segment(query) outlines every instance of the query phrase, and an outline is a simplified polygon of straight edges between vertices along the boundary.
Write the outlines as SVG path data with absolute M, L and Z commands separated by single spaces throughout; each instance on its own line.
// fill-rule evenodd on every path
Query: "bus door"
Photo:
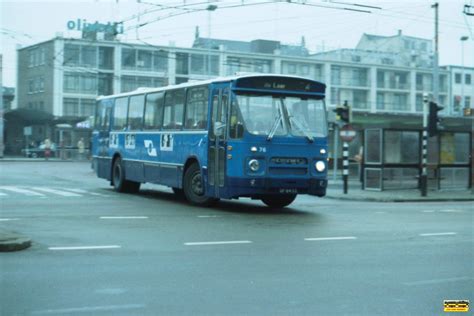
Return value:
M 229 98 L 229 91 L 228 84 L 214 85 L 211 94 L 212 100 L 211 127 L 209 133 L 208 164 L 208 181 L 210 189 L 209 192 L 215 197 L 220 197 L 220 191 L 224 190 L 226 171 L 226 157 L 227 135 L 227 122 Z

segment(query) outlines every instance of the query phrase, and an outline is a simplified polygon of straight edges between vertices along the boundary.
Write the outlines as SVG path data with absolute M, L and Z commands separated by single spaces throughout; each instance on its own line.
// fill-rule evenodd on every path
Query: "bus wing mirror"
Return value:
M 224 132 L 224 129 L 226 125 L 221 122 L 215 122 L 214 126 L 214 130 L 213 131 L 215 136 L 222 136 Z

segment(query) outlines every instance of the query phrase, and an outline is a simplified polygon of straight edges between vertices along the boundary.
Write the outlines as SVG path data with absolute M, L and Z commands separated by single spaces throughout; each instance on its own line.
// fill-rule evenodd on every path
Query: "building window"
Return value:
M 79 45 L 65 44 L 64 53 L 64 59 L 63 64 L 66 65 L 79 65 L 80 63 L 80 47 Z
M 459 112 L 461 107 L 461 101 L 462 97 L 460 96 L 454 96 L 453 103 L 453 111 L 455 112 Z
M 290 64 L 288 64 L 287 73 L 290 74 L 296 74 L 296 65 L 292 63 Z
M 176 53 L 176 73 L 179 74 L 183 74 L 187 75 L 189 72 L 188 66 L 189 64 L 189 54 L 185 53 Z
M 79 116 L 79 99 L 77 98 L 64 98 L 63 104 L 64 106 L 64 116 Z
M 151 77 L 137 76 L 121 76 L 121 92 L 127 92 L 135 90 L 141 87 L 160 87 L 165 85 L 165 80 L 162 78 Z M 110 85 L 112 85 L 112 78 L 110 78 Z
M 104 69 L 113 69 L 114 61 L 114 48 L 112 47 L 99 47 L 99 52 L 98 50 L 99 56 L 99 68 Z
M 455 82 L 456 84 L 460 84 L 462 80 L 461 73 L 455 73 Z
M 354 90 L 353 93 L 353 107 L 359 109 L 366 109 L 368 108 L 367 95 L 367 91 L 361 90 Z
M 360 62 L 361 60 L 361 56 L 357 55 L 353 55 L 352 57 L 352 61 L 355 62 Z
M 469 108 L 471 107 L 470 103 L 471 105 L 471 97 L 469 96 L 464 96 L 464 100 L 465 100 L 464 104 L 464 108 Z
M 154 52 L 153 53 L 153 70 L 156 71 L 162 72 L 166 72 L 168 68 L 168 52 L 164 51 L 156 51 Z
M 41 76 L 39 78 L 39 92 L 44 92 L 44 87 L 45 89 L 44 84 L 45 86 L 44 78 L 45 77 Z
M 470 85 L 471 83 L 471 74 L 465 74 L 465 83 L 466 85 Z
M 138 70 L 147 71 L 151 71 L 152 69 L 152 52 L 147 50 L 138 50 L 137 55 L 137 62 L 136 62 Z
M 125 69 L 131 70 L 135 69 L 136 65 L 136 50 L 132 49 L 124 48 L 122 50 L 122 67 Z
M 33 94 L 35 91 L 35 83 L 34 79 L 29 79 L 28 82 L 28 94 Z

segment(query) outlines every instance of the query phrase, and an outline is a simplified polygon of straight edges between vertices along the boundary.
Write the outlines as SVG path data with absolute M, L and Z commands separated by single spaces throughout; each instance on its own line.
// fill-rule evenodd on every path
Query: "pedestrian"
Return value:
M 78 150 L 78 156 L 79 160 L 82 160 L 84 158 L 85 146 L 83 138 L 80 138 L 77 144 Z
M 49 138 L 46 138 L 44 141 L 44 154 L 45 160 L 48 160 L 51 155 L 51 142 Z

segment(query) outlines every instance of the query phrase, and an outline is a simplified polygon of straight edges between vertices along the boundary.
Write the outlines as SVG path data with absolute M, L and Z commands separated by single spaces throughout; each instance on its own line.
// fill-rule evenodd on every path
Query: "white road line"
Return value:
M 146 216 L 101 216 L 100 219 L 148 219 L 148 217 Z
M 408 286 L 423 285 L 428 285 L 444 283 L 453 282 L 464 281 L 468 281 L 474 279 L 474 278 L 466 276 L 462 276 L 464 277 L 460 277 L 441 279 L 421 280 L 420 281 L 408 282 L 403 283 L 403 284 Z
M 357 237 L 351 236 L 348 236 L 344 237 L 329 237 L 311 238 L 306 238 L 303 240 L 308 241 L 321 241 L 338 240 L 353 240 L 357 239 Z
M 121 310 L 140 309 L 146 306 L 142 304 L 128 304 L 126 305 L 118 305 L 96 306 L 88 306 L 72 308 L 56 309 L 42 310 L 38 311 L 34 311 L 31 313 L 37 315 L 56 314 L 67 314 L 82 313 L 86 313 L 106 311 L 116 311 Z
M 50 193 L 62 196 L 69 197 L 81 197 L 82 195 L 65 191 L 58 190 L 50 188 L 42 187 L 33 187 L 32 189 L 48 193 Z
M 121 248 L 121 246 L 117 245 L 106 245 L 102 246 L 81 246 L 61 247 L 50 247 L 47 249 L 55 251 L 62 250 L 91 250 L 110 249 L 114 249 Z
M 219 216 L 216 215 L 200 215 L 196 217 L 200 218 L 215 218 Z
M 421 212 L 426 213 L 433 213 L 436 211 L 432 210 L 424 210 Z
M 8 194 L 0 192 L 0 196 L 6 196 Z
M 184 243 L 184 245 L 189 246 L 194 246 L 213 245 L 217 245 L 236 244 L 248 244 L 252 243 L 252 241 L 244 240 L 240 241 L 222 241 L 204 242 L 188 242 Z
M 460 210 L 448 209 L 446 210 L 441 210 L 438 212 L 453 213 L 461 213 L 464 211 Z
M 108 197 L 110 195 L 107 195 L 99 193 L 87 191 L 82 189 L 70 188 L 63 188 L 63 190 L 64 190 L 76 193 L 84 194 L 88 194 L 96 196 Z
M 440 236 L 451 235 L 455 235 L 458 233 L 454 232 L 441 232 L 439 233 L 426 233 L 420 234 L 418 235 L 424 237 L 433 236 Z
M 3 221 L 15 221 L 20 219 L 17 218 L 0 218 L 0 222 Z
M 13 186 L 1 186 L 0 189 L 23 194 L 30 196 L 45 196 L 44 194 L 21 188 Z

